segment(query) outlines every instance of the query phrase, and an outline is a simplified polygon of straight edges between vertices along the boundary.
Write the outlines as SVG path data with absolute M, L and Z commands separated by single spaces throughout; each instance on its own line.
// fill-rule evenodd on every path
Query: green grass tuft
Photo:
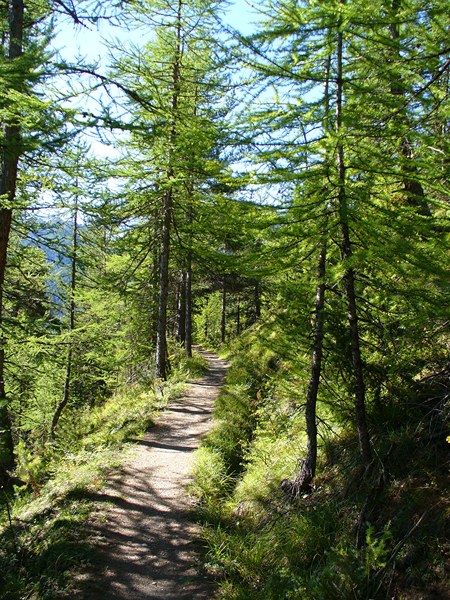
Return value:
M 194 485 L 206 545 L 205 566 L 217 579 L 219 586 L 218 598 L 225 600 L 269 600 L 274 599 L 317 600 L 372 600 L 450 597 L 446 576 L 445 556 L 449 548 L 446 539 L 446 517 L 449 505 L 446 493 L 445 441 L 442 404 L 433 390 L 421 390 L 420 394 L 393 398 L 380 411 L 373 405 L 369 414 L 375 457 L 372 467 L 366 473 L 361 464 L 352 416 L 345 403 L 335 407 L 327 388 L 319 400 L 319 451 L 318 470 L 313 491 L 295 500 L 287 498 L 280 488 L 280 481 L 295 474 L 305 453 L 304 415 L 301 402 L 306 387 L 298 367 L 289 361 L 273 358 L 251 332 L 235 343 L 235 355 L 215 411 L 216 426 L 198 453 Z M 404 406 L 416 406 L 409 412 Z

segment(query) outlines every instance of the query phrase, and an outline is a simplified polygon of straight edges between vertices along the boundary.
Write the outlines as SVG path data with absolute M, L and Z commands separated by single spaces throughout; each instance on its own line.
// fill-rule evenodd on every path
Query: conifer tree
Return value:
M 5 341 L 3 331 L 3 303 L 6 263 L 12 216 L 12 206 L 15 196 L 17 181 L 17 172 L 20 153 L 20 122 L 19 115 L 4 110 L 5 116 L 2 120 L 2 138 L 0 188 L 0 198 L 2 203 L 0 211 L 0 357 L 0 478 L 4 480 L 6 471 L 13 466 L 13 445 L 10 422 L 7 409 L 4 375 L 5 353 Z M 24 23 L 24 5 L 22 0 L 14 0 L 1 7 L 2 40 L 6 40 L 6 47 L 2 48 L 2 61 L 6 60 L 9 67 L 15 69 L 23 53 Z M 13 91 L 21 93 L 24 81 L 18 75 L 18 84 L 11 86 Z M 24 70 L 19 68 L 18 73 Z
M 36 2 L 28 6 L 21 0 L 9 0 L 0 5 L 0 30 L 1 36 L 0 59 L 2 67 L 0 113 L 0 275 L 0 326 L 2 330 L 0 348 L 0 478 L 5 479 L 5 473 L 12 465 L 12 437 L 8 414 L 5 375 L 5 354 L 7 342 L 2 325 L 5 291 L 4 286 L 11 227 L 14 217 L 14 211 L 27 206 L 27 170 L 32 170 L 37 154 L 42 158 L 58 149 L 68 140 L 68 116 L 72 115 L 61 99 L 48 92 L 45 82 L 50 73 L 56 74 L 59 70 L 51 62 L 51 56 L 47 48 L 53 32 L 55 14 L 70 18 L 73 23 L 80 24 L 86 21 L 95 22 L 99 16 L 107 16 L 105 6 L 95 2 L 66 3 L 55 0 Z M 19 183 L 22 188 L 20 203 L 17 198 Z
M 78 263 L 79 241 L 79 199 L 77 194 L 74 199 L 73 212 L 72 245 L 70 259 L 70 287 L 69 310 L 69 334 L 74 333 L 76 324 L 75 320 L 76 314 L 76 302 L 77 280 Z M 53 440 L 60 417 L 63 411 L 69 402 L 70 396 L 70 389 L 72 381 L 73 359 L 73 349 L 70 341 L 67 352 L 66 371 L 64 382 L 64 387 L 62 399 L 59 403 L 53 416 L 50 431 L 50 436 Z M 74 184 L 78 188 L 78 178 Z
M 435 213 L 428 207 L 436 201 L 436 194 L 427 195 L 427 190 L 441 185 L 431 162 L 424 157 L 442 150 L 442 139 L 437 139 L 433 152 L 428 143 L 431 139 L 426 130 L 433 109 L 438 111 L 437 92 L 448 69 L 443 31 L 445 18 L 440 1 L 432 7 L 420 1 L 406 7 L 401 2 L 368 4 L 355 0 L 351 2 L 269 2 L 262 10 L 267 16 L 259 33 L 240 41 L 247 50 L 243 61 L 256 75 L 255 97 L 261 97 L 259 109 L 253 100 L 249 129 L 257 132 L 258 151 L 253 154 L 255 162 L 263 172 L 261 180 L 285 190 L 286 205 L 297 188 L 297 198 L 307 206 L 314 206 L 310 199 L 321 197 L 321 212 L 328 217 L 314 223 L 311 209 L 302 235 L 305 243 L 310 236 L 327 241 L 331 291 L 338 294 L 333 301 L 333 321 L 348 319 L 345 335 L 335 332 L 347 346 L 344 352 L 332 359 L 328 352 L 327 362 L 347 360 L 345 368 L 354 381 L 355 424 L 358 431 L 361 459 L 366 466 L 370 461 L 371 451 L 366 416 L 367 404 L 376 392 L 366 386 L 372 367 L 371 336 L 383 336 L 387 333 L 373 325 L 383 312 L 388 320 L 393 318 L 387 306 L 398 306 L 399 295 L 390 282 L 394 280 L 413 295 L 423 294 L 423 301 L 432 303 L 431 294 L 416 288 L 418 276 L 426 277 L 431 292 L 433 275 L 441 272 L 432 230 L 439 230 L 439 208 Z M 422 260 L 425 245 L 429 250 L 430 263 L 426 273 Z M 415 268 L 405 267 L 413 255 Z M 326 325 L 325 336 L 334 335 Z M 269 83 L 274 91 L 272 98 L 268 93 Z M 377 304 L 382 288 L 384 300 Z M 318 230 L 318 222 L 326 227 Z
M 207 185 L 220 174 L 219 145 L 219 125 L 215 119 L 215 85 L 221 85 L 214 71 L 213 31 L 216 6 L 193 0 L 187 2 L 179 1 L 175 7 L 163 1 L 157 4 L 157 17 L 154 17 L 155 3 L 147 3 L 134 18 L 152 27 L 155 38 L 142 48 L 124 49 L 114 68 L 117 77 L 143 101 L 138 103 L 130 95 L 130 108 L 135 118 L 135 129 L 128 144 L 129 160 L 141 165 L 136 169 L 128 192 L 143 224 L 152 220 L 156 226 L 154 239 L 149 242 L 159 257 L 153 256 L 153 264 L 157 265 L 158 289 L 156 328 L 155 369 L 157 378 L 166 379 L 169 370 L 167 344 L 172 287 L 178 287 L 178 307 L 173 319 L 175 330 L 183 341 L 189 355 L 192 342 L 192 270 L 197 224 L 200 220 L 197 211 L 203 200 L 212 195 Z M 135 193 L 131 189 L 140 190 L 144 184 L 146 188 L 145 194 Z M 150 257 L 149 247 L 142 249 L 143 255 Z M 137 73 L 139 78 L 132 80 L 132 73 Z

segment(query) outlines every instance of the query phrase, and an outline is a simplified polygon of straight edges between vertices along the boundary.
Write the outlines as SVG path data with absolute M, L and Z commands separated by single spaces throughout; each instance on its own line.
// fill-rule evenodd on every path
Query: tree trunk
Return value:
M 175 338 L 178 342 L 184 345 L 185 341 L 186 324 L 185 322 L 186 312 L 185 308 L 186 304 L 186 272 L 182 269 L 179 274 L 176 298 L 176 304 L 175 331 L 174 329 Z
M 163 205 L 163 222 L 160 261 L 160 274 L 159 289 L 158 312 L 157 338 L 156 353 L 156 379 L 167 380 L 167 312 L 169 277 L 170 230 L 172 206 L 172 187 L 165 194 Z
M 360 345 L 360 339 L 355 284 L 355 273 L 353 267 L 347 267 L 343 280 L 344 295 L 346 299 L 351 343 L 351 351 L 354 377 L 355 415 L 359 441 L 360 453 L 363 464 L 367 465 L 371 459 L 371 447 L 366 418 L 365 397 L 365 386 Z M 345 263 L 349 262 L 352 256 L 352 250 L 348 220 L 348 202 L 346 190 L 345 176 L 344 148 L 341 140 L 342 130 L 343 76 L 342 72 L 343 64 L 343 33 L 339 30 L 338 35 L 337 66 L 336 131 L 338 137 L 337 156 L 338 184 L 338 206 L 341 234 L 341 251 L 342 259 Z
M 168 188 L 164 194 L 162 212 L 162 231 L 159 288 L 157 334 L 156 355 L 155 360 L 156 364 L 155 375 L 157 379 L 166 380 L 168 375 L 167 346 L 167 307 L 168 301 L 169 277 L 170 238 L 173 204 L 173 188 L 172 181 L 174 176 L 173 159 L 173 150 L 176 144 L 177 130 L 176 120 L 180 90 L 181 43 L 182 17 L 182 0 L 178 0 L 178 5 L 176 25 L 176 44 L 174 55 L 172 74 L 171 128 L 169 137 L 167 178 Z
M 307 456 L 302 462 L 301 470 L 293 481 L 284 480 L 281 485 L 282 489 L 290 495 L 297 496 L 310 489 L 313 480 L 315 476 L 317 461 L 317 434 L 316 409 L 319 387 L 323 352 L 324 320 L 325 288 L 326 254 L 326 240 L 324 240 L 319 257 L 317 272 L 318 282 L 316 290 L 315 313 L 315 326 L 310 378 L 307 395 L 305 415 L 307 439 Z
M 157 344 L 158 310 L 159 298 L 159 275 L 161 257 L 160 256 L 160 223 L 158 207 L 154 209 L 153 231 L 150 236 L 149 243 L 152 248 L 152 261 L 150 274 L 151 282 L 150 291 L 151 299 L 151 315 L 150 313 L 151 322 L 150 337 L 151 335 L 152 348 L 156 350 Z
M 222 296 L 221 319 L 221 342 L 225 344 L 226 338 L 226 309 L 227 305 L 226 288 L 226 281 L 224 276 L 222 284 Z
M 18 165 L 20 153 L 20 123 L 3 124 L 3 136 L 4 140 L 0 152 L 0 197 L 5 204 L 0 207 L 0 482 L 8 480 L 8 472 L 14 465 L 13 440 L 5 390 L 5 349 L 6 341 L 3 329 L 3 314 L 4 284 L 12 216 L 12 207 L 16 193 Z M 13 61 L 22 55 L 24 6 L 23 0 L 11 0 L 9 7 L 9 37 L 8 60 Z
M 72 254 L 71 261 L 71 275 L 70 298 L 70 309 L 69 332 L 71 335 L 75 328 L 75 321 L 76 305 L 75 300 L 77 268 L 78 240 L 78 199 L 76 196 L 75 200 L 73 224 Z M 72 359 L 73 355 L 72 342 L 70 339 L 67 355 L 66 372 L 63 396 L 53 416 L 50 433 L 50 439 L 53 440 L 55 435 L 55 431 L 58 425 L 62 413 L 69 401 L 70 397 L 70 391 L 72 368 Z M 78 186 L 78 181 L 76 185 Z
M 192 253 L 189 249 L 187 259 L 186 275 L 185 296 L 185 347 L 187 357 L 192 357 Z
M 185 349 L 187 357 L 192 357 L 192 254 L 193 256 L 192 248 L 193 236 L 192 231 L 194 208 L 193 202 L 194 200 L 193 196 L 194 186 L 192 179 L 189 184 L 188 197 L 187 219 L 188 221 L 188 247 L 186 259 L 186 282 L 185 305 Z M 196 93 L 196 102 L 197 100 L 197 91 Z M 196 114 L 196 106 L 194 112 Z
M 413 146 L 406 135 L 400 141 L 400 150 L 402 155 L 405 160 L 402 167 L 405 198 L 408 205 L 417 208 L 420 215 L 425 216 L 431 216 L 431 211 L 426 199 L 424 190 L 418 178 L 418 168 L 410 162 L 414 157 Z M 395 20 L 389 27 L 391 39 L 394 44 L 393 49 L 394 60 L 400 60 L 400 50 L 396 45 L 400 37 L 400 30 Z M 400 79 L 391 85 L 390 91 L 393 95 L 402 96 L 402 103 L 406 94 L 404 85 Z M 392 5 L 394 20 L 401 8 L 401 0 L 393 0 Z M 407 109 L 405 106 L 399 113 L 407 123 Z

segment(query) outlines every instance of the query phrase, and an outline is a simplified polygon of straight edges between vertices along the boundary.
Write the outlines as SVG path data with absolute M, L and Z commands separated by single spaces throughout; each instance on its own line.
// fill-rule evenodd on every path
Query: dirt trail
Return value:
M 201 436 L 211 427 L 211 411 L 227 369 L 225 363 L 212 354 L 204 352 L 209 364 L 209 371 L 201 381 L 191 384 L 182 398 L 173 402 L 160 416 L 155 427 L 147 432 L 121 473 L 109 481 L 107 487 L 94 497 L 99 507 L 98 513 L 89 525 L 89 534 L 99 551 L 99 559 L 96 569 L 80 587 L 84 588 L 75 597 L 91 600 L 211 599 L 213 592 L 212 584 L 199 574 L 195 568 L 197 528 L 188 515 L 192 504 L 184 489 L 190 477 L 194 450 L 198 447 Z

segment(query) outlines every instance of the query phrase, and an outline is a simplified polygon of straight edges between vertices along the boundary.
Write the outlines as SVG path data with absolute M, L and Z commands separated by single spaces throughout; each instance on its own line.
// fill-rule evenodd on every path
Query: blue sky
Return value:
M 67 60 L 72 60 L 78 56 L 86 57 L 90 60 L 96 60 L 105 55 L 105 49 L 103 39 L 107 40 L 108 38 L 133 39 L 133 34 L 124 30 L 104 24 L 98 29 L 93 26 L 89 29 L 86 27 L 74 27 L 73 23 L 66 22 L 57 28 L 58 32 L 53 43 L 53 47 L 60 51 L 63 57 Z M 245 0 L 238 0 L 231 2 L 228 10 L 223 20 L 243 33 L 249 33 L 253 30 L 252 22 L 256 20 L 255 12 Z
M 112 26 L 106 22 L 98 28 L 94 26 L 90 28 L 76 26 L 67 19 L 65 23 L 61 23 L 57 29 L 57 34 L 51 46 L 59 51 L 64 59 L 72 63 L 78 58 L 98 63 L 101 69 L 107 66 L 108 47 L 108 40 L 116 38 L 124 42 L 130 39 L 135 42 L 140 42 L 136 37 L 136 32 Z M 229 3 L 228 11 L 224 16 L 224 21 L 242 33 L 249 33 L 255 28 L 251 23 L 257 20 L 256 13 L 245 0 L 236 0 Z M 98 156 L 110 156 L 116 152 L 110 146 L 106 146 L 93 136 L 89 138 L 89 142 L 94 153 Z M 92 100 L 82 97 L 82 102 L 87 102 L 87 107 L 96 113 L 95 105 Z M 73 100 L 75 105 L 79 101 Z M 102 95 L 97 98 L 101 101 Z

